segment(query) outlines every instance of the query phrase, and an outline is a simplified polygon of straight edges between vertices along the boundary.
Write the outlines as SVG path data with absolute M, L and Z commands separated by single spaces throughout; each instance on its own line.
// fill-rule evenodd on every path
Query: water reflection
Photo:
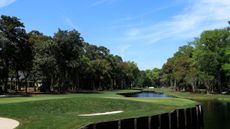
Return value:
M 204 111 L 204 128 L 207 129 L 230 129 L 230 104 L 225 102 L 211 101 L 206 101 L 202 102 L 202 103 Z

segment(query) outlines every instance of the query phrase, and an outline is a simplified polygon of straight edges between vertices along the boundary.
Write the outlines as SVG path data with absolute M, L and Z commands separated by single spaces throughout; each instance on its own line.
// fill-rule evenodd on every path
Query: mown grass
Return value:
M 127 118 L 145 116 L 157 114 L 170 111 L 177 108 L 182 108 L 192 106 L 196 104 L 196 102 L 189 100 L 177 98 L 126 98 L 120 95 L 117 95 L 117 93 L 132 92 L 139 92 L 135 90 L 122 90 L 124 91 L 106 92 L 102 92 L 91 94 L 76 94 L 54 95 L 40 95 L 29 97 L 2 98 L 0 98 L 0 117 L 7 117 L 19 120 L 20 124 L 19 129 L 75 129 L 87 124 L 95 122 L 107 121 Z M 87 113 L 106 112 L 116 110 L 122 110 L 125 112 L 118 114 L 99 116 L 83 117 L 77 116 L 80 114 Z
M 175 91 L 174 89 L 168 88 L 157 88 L 153 89 L 144 89 L 147 91 L 151 91 L 162 92 L 168 95 L 173 96 L 180 98 L 183 98 L 188 99 L 201 101 L 210 100 L 216 100 L 226 102 L 230 102 L 230 95 L 213 94 L 211 94 L 197 93 L 185 92 Z

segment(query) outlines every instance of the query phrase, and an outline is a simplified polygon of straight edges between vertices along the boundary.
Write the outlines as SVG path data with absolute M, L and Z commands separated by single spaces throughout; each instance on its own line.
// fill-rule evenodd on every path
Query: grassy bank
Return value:
M 175 91 L 174 89 L 168 88 L 156 88 L 154 89 L 145 89 L 146 91 L 150 91 L 163 92 L 167 94 L 168 95 L 175 96 L 175 97 L 188 99 L 195 100 L 201 100 L 199 101 L 208 100 L 216 100 L 226 102 L 230 102 L 230 95 L 213 94 L 205 94 L 199 93 L 183 92 Z
M 126 118 L 143 116 L 152 115 L 170 111 L 177 108 L 182 108 L 192 106 L 196 104 L 196 102 L 189 100 L 178 98 L 126 98 L 116 94 L 123 92 L 138 92 L 136 91 L 129 91 L 125 91 L 107 92 L 102 92 L 90 94 L 76 94 L 54 95 L 40 95 L 29 97 L 4 98 L 0 98 L 0 116 L 12 118 L 17 120 L 21 123 L 18 129 L 42 129 L 46 128 L 53 129 L 75 129 L 87 124 L 94 122 L 98 122 L 105 121 L 121 119 Z M 99 116 L 83 117 L 78 116 L 79 114 L 88 113 L 94 113 L 101 112 L 114 111 L 115 110 L 123 110 L 123 113 L 103 116 Z

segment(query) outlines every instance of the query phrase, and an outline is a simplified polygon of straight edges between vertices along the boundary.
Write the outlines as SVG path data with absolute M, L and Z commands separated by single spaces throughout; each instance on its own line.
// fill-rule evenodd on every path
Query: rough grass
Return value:
M 17 120 L 21 123 L 18 129 L 75 129 L 87 124 L 94 122 L 98 122 L 105 121 L 121 119 L 126 118 L 143 116 L 152 115 L 170 111 L 177 108 L 182 108 L 192 106 L 196 104 L 196 102 L 190 100 L 175 98 L 126 98 L 116 94 L 118 93 L 131 92 L 139 92 L 134 90 L 130 91 L 124 90 L 126 91 L 107 92 L 103 92 L 92 94 L 76 94 L 54 95 L 41 95 L 30 97 L 1 98 L 0 99 L 0 116 L 12 118 Z M 123 110 L 123 113 L 101 116 L 80 117 L 79 114 L 100 112 L 115 111 L 116 110 Z

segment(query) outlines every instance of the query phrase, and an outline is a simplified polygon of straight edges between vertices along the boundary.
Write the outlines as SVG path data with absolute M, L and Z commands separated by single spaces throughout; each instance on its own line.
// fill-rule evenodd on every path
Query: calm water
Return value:
M 152 97 L 163 98 L 167 98 L 171 97 L 167 95 L 162 93 L 150 92 L 148 92 L 144 91 L 146 92 L 132 93 L 126 93 L 121 95 L 124 95 L 126 97 Z
M 217 101 L 203 101 L 201 102 L 203 107 L 204 113 L 204 129 L 230 129 L 230 103 L 226 103 Z M 141 92 L 139 93 L 135 93 L 123 94 L 124 96 L 129 97 L 158 97 L 167 98 L 171 96 L 164 95 L 166 94 L 151 92 Z
M 230 103 L 227 103 L 215 101 L 204 101 L 206 102 L 202 102 L 203 107 L 204 111 L 204 123 L 205 129 L 230 129 Z

